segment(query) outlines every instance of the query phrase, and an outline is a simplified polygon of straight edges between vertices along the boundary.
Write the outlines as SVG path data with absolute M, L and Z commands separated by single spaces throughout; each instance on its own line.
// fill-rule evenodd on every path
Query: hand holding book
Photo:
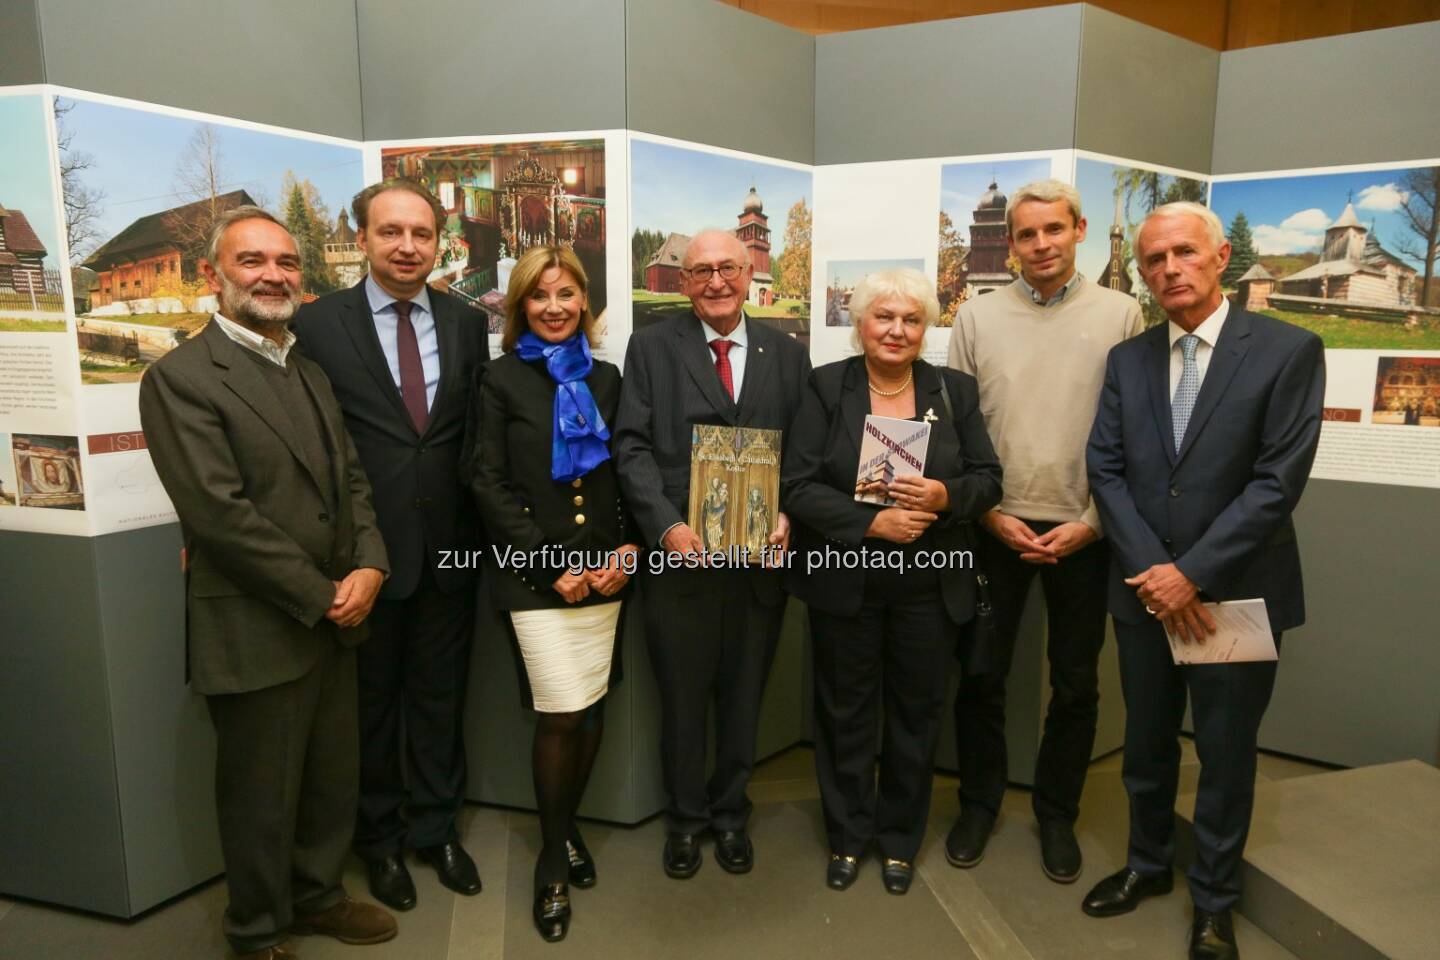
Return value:
M 948 490 L 941 481 L 917 475 L 897 475 L 888 487 L 889 496 L 894 500 L 896 505 L 907 509 L 931 512 L 944 511 L 948 506 Z

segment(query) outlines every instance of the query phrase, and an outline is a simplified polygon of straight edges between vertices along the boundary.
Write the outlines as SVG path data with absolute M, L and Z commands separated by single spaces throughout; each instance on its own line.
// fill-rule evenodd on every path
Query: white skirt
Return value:
M 558 713 L 579 711 L 598 701 L 607 691 L 621 601 L 581 607 L 512 611 L 510 615 L 525 665 L 535 709 L 540 712 Z

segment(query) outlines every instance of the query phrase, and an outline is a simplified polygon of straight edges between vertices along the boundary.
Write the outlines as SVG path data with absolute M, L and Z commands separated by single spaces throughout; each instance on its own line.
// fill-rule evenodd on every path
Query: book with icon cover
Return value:
M 888 493 L 889 484 L 897 477 L 923 475 L 931 423 L 869 414 L 865 418 L 860 446 L 860 455 L 854 497 L 857 501 L 892 507 L 897 502 Z
M 781 430 L 712 425 L 693 425 L 688 523 L 703 542 L 707 552 L 721 551 L 744 557 L 747 563 L 761 564 L 779 513 L 779 482 L 781 458 Z

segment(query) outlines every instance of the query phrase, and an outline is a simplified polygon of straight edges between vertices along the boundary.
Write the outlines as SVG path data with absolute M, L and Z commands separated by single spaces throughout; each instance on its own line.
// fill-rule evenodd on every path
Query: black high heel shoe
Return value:
M 569 883 L 579 888 L 591 888 L 597 883 L 597 874 L 594 860 L 577 829 L 572 828 L 570 838 L 567 842 L 568 871 Z
M 571 916 L 571 910 L 568 893 L 568 885 L 564 883 L 553 883 L 540 886 L 536 891 L 533 914 L 536 929 L 546 942 L 558 942 L 566 937 Z

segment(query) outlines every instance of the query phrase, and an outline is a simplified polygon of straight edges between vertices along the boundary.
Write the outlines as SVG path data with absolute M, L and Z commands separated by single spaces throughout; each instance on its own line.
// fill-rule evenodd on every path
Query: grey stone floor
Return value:
M 569 939 L 553 946 L 540 941 L 529 921 L 531 873 L 539 842 L 537 820 L 531 813 L 471 805 L 464 811 L 465 843 L 481 867 L 485 890 L 475 898 L 456 897 L 439 885 L 429 868 L 411 863 L 421 903 L 400 918 L 400 937 L 377 947 L 347 947 L 321 937 L 294 941 L 303 960 L 473 960 L 574 957 L 643 960 L 650 958 L 825 958 L 829 960 L 944 957 L 959 960 L 1085 960 L 1108 957 L 1160 960 L 1184 957 L 1190 907 L 1180 881 L 1173 895 L 1148 902 L 1131 915 L 1098 921 L 1082 915 L 1078 902 L 1090 884 L 1123 864 L 1127 810 L 1117 753 L 1092 765 L 1077 830 L 1087 864 L 1078 884 L 1052 884 L 1039 870 L 1037 837 L 1026 790 L 1011 790 L 985 860 L 971 871 L 955 870 L 945 862 L 942 840 L 957 811 L 953 778 L 937 776 L 928 837 L 909 896 L 894 897 L 883 891 L 874 857 L 863 860 L 859 881 L 839 894 L 823 886 L 826 850 L 810 749 L 795 748 L 761 765 L 751 786 L 756 867 L 748 876 L 734 877 L 720 870 L 709 853 L 697 877 L 683 882 L 666 879 L 659 862 L 665 827 L 658 817 L 631 829 L 588 822 L 583 828 L 601 877 L 595 889 L 571 891 L 575 914 Z M 128 923 L 0 897 L 0 959 L 126 960 L 227 958 L 219 927 L 226 897 L 223 882 L 203 886 Z M 1294 956 L 1239 917 L 1239 944 L 1246 960 L 1277 960 Z M 1262 781 L 1282 780 L 1320 772 L 1324 769 L 1277 757 L 1261 756 Z M 1181 791 L 1193 789 L 1197 766 L 1187 740 Z M 363 873 L 357 860 L 346 878 L 352 894 L 366 895 Z

